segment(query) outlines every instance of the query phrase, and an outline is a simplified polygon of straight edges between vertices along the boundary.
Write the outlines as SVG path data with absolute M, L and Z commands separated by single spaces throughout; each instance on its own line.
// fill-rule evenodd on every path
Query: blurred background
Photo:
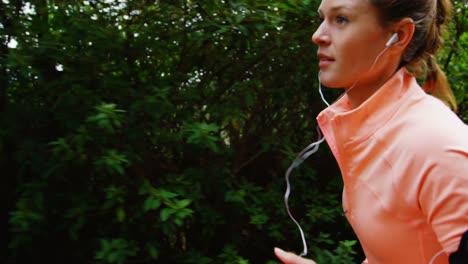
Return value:
M 319 22 L 317 11 L 320 1 L 305 0 L 265 1 L 238 0 L 156 1 L 132 0 L 58 1 L 46 0 L 26 1 L 0 0 L 0 171 L 3 208 L 0 263 L 172 263 L 215 264 L 277 263 L 273 254 L 275 245 L 300 254 L 302 245 L 298 229 L 286 214 L 283 201 L 285 186 L 284 172 L 299 151 L 317 138 L 315 116 L 325 107 L 318 94 L 316 46 L 310 40 Z M 319 151 L 291 174 L 292 190 L 289 207 L 306 232 L 311 257 L 319 263 L 361 263 L 362 251 L 342 212 L 341 203 L 342 180 L 337 165 L 327 145 L 323 144 Z M 455 12 L 445 46 L 438 59 L 447 74 L 459 102 L 459 117 L 468 122 L 468 5 L 462 1 L 455 1 Z M 338 93 L 326 90 L 326 95 L 332 102 Z

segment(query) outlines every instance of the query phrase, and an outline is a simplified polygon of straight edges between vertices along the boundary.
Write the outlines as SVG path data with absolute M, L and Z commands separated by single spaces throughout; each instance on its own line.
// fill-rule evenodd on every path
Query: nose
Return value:
M 312 36 L 312 42 L 319 46 L 328 45 L 330 42 L 330 37 L 328 33 L 326 31 L 326 27 L 325 22 L 322 22 L 322 23 Z

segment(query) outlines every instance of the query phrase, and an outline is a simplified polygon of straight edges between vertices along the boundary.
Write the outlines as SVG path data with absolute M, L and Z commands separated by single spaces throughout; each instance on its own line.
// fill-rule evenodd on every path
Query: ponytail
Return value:
M 438 64 L 434 56 L 434 55 L 444 43 L 443 36 L 446 32 L 446 26 L 452 10 L 452 5 L 450 0 L 434 0 L 433 11 L 433 18 L 429 26 L 426 50 L 427 55 L 426 66 L 426 79 L 423 86 L 424 90 L 428 92 L 441 100 L 455 111 L 457 110 L 457 106 L 455 97 L 445 74 Z
M 426 64 L 427 70 L 427 74 L 425 82 L 424 81 L 423 89 L 427 92 L 440 99 L 455 111 L 457 111 L 457 105 L 455 97 L 450 87 L 449 83 L 445 74 L 435 60 L 434 56 L 430 55 L 427 60 Z

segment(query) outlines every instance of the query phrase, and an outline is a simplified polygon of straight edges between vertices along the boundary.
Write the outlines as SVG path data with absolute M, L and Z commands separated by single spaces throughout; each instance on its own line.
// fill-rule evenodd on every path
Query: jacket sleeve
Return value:
M 418 198 L 421 209 L 427 220 L 432 226 L 445 252 L 450 253 L 456 250 L 460 242 L 461 237 L 468 228 L 468 147 L 460 147 L 453 146 L 446 147 L 443 151 L 429 157 L 425 167 L 424 176 L 420 184 L 420 189 Z

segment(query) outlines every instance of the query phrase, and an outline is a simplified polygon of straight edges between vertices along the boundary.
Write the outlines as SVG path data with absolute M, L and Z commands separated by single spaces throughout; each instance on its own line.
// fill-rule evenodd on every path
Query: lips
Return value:
M 318 52 L 317 55 L 319 59 L 319 67 L 321 68 L 329 66 L 329 65 L 335 61 L 334 58 L 323 53 Z

